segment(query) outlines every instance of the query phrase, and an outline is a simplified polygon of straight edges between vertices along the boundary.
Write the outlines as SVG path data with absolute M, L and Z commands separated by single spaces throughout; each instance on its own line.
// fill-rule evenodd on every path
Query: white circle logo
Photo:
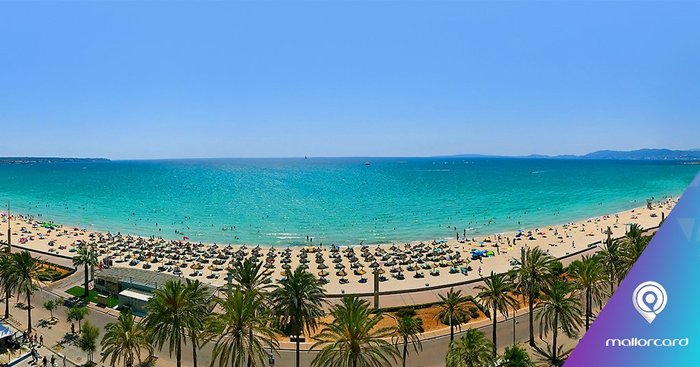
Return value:
M 659 313 L 665 308 L 667 301 L 667 293 L 663 286 L 656 282 L 652 281 L 648 281 L 638 285 L 633 294 L 633 304 L 638 313 L 649 323 L 651 324 Z

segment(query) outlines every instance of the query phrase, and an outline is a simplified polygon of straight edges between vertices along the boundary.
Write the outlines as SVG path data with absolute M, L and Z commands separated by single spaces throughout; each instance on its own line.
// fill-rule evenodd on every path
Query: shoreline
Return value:
M 512 266 L 511 259 L 518 256 L 521 247 L 541 247 L 558 259 L 588 248 L 590 244 L 606 239 L 603 229 L 610 226 L 614 237 L 623 236 L 627 224 L 634 222 L 645 228 L 658 226 L 662 216 L 671 210 L 679 198 L 675 197 L 654 202 L 651 211 L 644 206 L 612 214 L 604 214 L 577 221 L 531 229 L 522 232 L 510 231 L 481 236 L 469 235 L 467 240 L 441 239 L 430 241 L 412 241 L 400 245 L 386 244 L 329 246 L 308 245 L 304 246 L 221 245 L 203 244 L 174 240 L 163 240 L 129 235 L 109 236 L 109 232 L 85 231 L 64 225 L 52 231 L 38 225 L 38 220 L 26 216 L 12 215 L 13 245 L 69 257 L 77 241 L 99 242 L 100 259 L 111 257 L 116 267 L 141 268 L 148 262 L 151 271 L 168 268 L 173 275 L 174 264 L 158 251 L 163 249 L 182 255 L 186 268 L 175 262 L 182 268 L 179 276 L 192 278 L 217 286 L 225 285 L 225 268 L 232 259 L 216 266 L 210 265 L 215 253 L 231 255 L 243 250 L 248 258 L 255 255 L 269 265 L 274 280 L 281 279 L 283 262 L 292 268 L 304 263 L 315 276 L 327 271 L 325 288 L 329 295 L 368 294 L 373 291 L 371 276 L 373 264 L 384 271 L 385 280 L 380 282 L 380 292 L 389 294 L 446 287 L 452 284 L 464 284 L 479 279 L 493 271 L 499 273 L 509 270 Z M 4 214 L 0 226 L 0 239 L 6 242 L 7 218 Z M 489 251 L 489 256 L 474 260 L 470 257 L 472 250 Z M 320 258 L 327 267 L 323 270 L 319 265 Z
M 222 242 L 196 238 L 198 234 L 192 234 L 176 229 L 176 236 L 159 234 L 143 234 L 150 229 L 130 231 L 126 229 L 122 231 L 113 231 L 106 226 L 98 225 L 92 223 L 84 226 L 68 225 L 65 221 L 49 219 L 42 213 L 26 214 L 27 211 L 20 210 L 12 216 L 22 216 L 33 221 L 54 223 L 65 228 L 79 228 L 92 233 L 108 233 L 134 237 L 163 239 L 167 241 L 184 241 L 183 237 L 187 237 L 189 242 L 209 245 L 241 247 L 240 246 L 271 248 L 284 248 L 288 247 L 297 248 L 312 246 L 320 246 L 329 247 L 333 245 L 344 247 L 350 246 L 354 247 L 363 245 L 372 246 L 388 246 L 396 244 L 428 242 L 439 240 L 455 240 L 454 231 L 452 236 L 448 236 L 437 234 L 433 237 L 425 236 L 421 239 L 414 239 L 421 236 L 414 236 L 407 240 L 385 240 L 374 242 L 367 242 L 367 240 L 351 241 L 346 240 L 339 242 L 311 242 L 303 240 L 304 235 L 295 233 L 296 238 L 300 238 L 305 242 L 271 243 L 247 241 L 229 242 Z M 628 201 L 626 205 L 619 205 L 620 209 L 600 210 L 594 211 L 590 205 L 591 210 L 585 212 L 593 214 L 570 216 L 568 221 L 559 221 L 555 220 L 559 212 L 555 215 L 548 215 L 552 220 L 542 224 L 522 225 L 517 227 L 529 229 L 560 226 L 564 224 L 575 223 L 608 214 L 617 214 L 641 208 L 645 199 L 639 200 Z M 514 233 L 516 225 L 504 227 L 501 231 L 489 230 L 488 219 L 480 219 L 484 221 L 478 229 L 472 227 L 457 229 L 461 238 L 466 230 L 467 237 L 484 237 Z M 677 194 L 665 194 L 654 199 L 654 203 L 663 202 L 670 199 L 675 201 L 682 195 L 683 191 Z M 517 221 L 516 215 L 504 220 L 512 220 L 519 222 L 527 220 L 527 214 L 522 214 L 521 220 Z M 6 215 L 6 208 L 0 208 L 0 214 Z M 440 224 L 441 228 L 449 228 L 447 224 Z M 218 232 L 223 230 L 220 228 L 213 230 Z M 5 233 L 1 232 L 0 240 Z M 318 240 L 312 235 L 314 241 Z M 599 214 L 603 211 L 607 214 Z M 159 228 L 157 222 L 155 228 Z

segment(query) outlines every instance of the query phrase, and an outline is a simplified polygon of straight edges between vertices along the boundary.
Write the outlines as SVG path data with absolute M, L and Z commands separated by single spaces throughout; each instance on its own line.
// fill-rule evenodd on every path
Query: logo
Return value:
M 659 313 L 665 308 L 667 301 L 667 293 L 663 286 L 656 282 L 652 281 L 648 281 L 638 285 L 633 294 L 633 304 L 638 313 L 650 324 L 651 324 Z

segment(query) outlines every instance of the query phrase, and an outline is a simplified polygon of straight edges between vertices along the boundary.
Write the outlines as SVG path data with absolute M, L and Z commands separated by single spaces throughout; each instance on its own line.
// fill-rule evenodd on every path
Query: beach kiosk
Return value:
M 130 307 L 132 311 L 135 315 L 145 315 L 144 307 L 146 303 L 153 295 L 153 291 L 160 288 L 167 282 L 173 280 L 185 281 L 182 277 L 178 277 L 170 274 L 153 271 L 134 268 L 116 267 L 112 267 L 98 272 L 95 276 L 95 290 L 100 294 L 106 296 L 114 296 L 118 298 L 118 307 Z M 204 283 L 211 295 L 215 292 L 216 287 Z

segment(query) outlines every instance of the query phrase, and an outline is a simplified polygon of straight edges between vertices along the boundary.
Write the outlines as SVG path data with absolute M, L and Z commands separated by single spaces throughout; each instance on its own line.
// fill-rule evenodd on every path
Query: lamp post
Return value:
M 513 346 L 517 345 L 516 344 L 516 324 L 518 323 L 516 320 L 516 314 L 514 309 L 513 318 L 512 316 L 513 322 Z

